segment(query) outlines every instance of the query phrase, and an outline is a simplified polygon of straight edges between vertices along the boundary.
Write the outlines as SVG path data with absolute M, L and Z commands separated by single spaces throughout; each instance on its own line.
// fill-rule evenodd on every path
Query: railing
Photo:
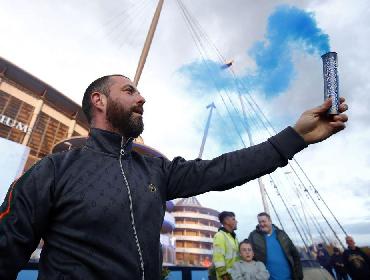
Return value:
M 196 236 L 178 235 L 174 235 L 174 237 L 176 240 L 177 241 L 193 241 L 200 242 L 213 243 L 213 238 L 200 236 Z
M 180 266 L 166 266 L 164 267 L 171 271 L 167 280 L 208 280 L 208 269 L 204 267 Z M 304 279 L 332 279 L 328 272 L 319 265 L 316 261 L 312 260 L 302 260 Z M 38 263 L 28 263 L 24 270 L 19 273 L 17 280 L 36 280 L 38 275 Z M 322 278 L 312 277 L 312 275 L 320 276 Z
M 199 230 L 203 230 L 212 232 L 216 233 L 218 230 L 218 228 L 212 226 L 208 226 L 200 224 L 185 224 L 177 223 L 176 225 L 176 229 L 182 229 Z
M 204 267 L 199 267 L 179 266 L 168 266 L 170 267 L 166 267 L 171 271 L 167 280 L 208 280 L 208 269 Z
M 213 250 L 202 248 L 191 248 L 185 247 L 187 248 L 176 247 L 176 252 L 179 253 L 188 253 L 199 254 L 212 255 L 213 251 Z
M 189 212 L 183 211 L 179 211 L 177 212 L 172 212 L 171 214 L 175 217 L 191 218 L 198 219 L 213 220 L 211 221 L 219 222 L 219 221 L 218 217 L 213 216 L 208 214 L 197 213 L 188 211 Z
M 166 266 L 170 271 L 169 278 L 168 276 L 167 280 L 208 280 L 208 269 L 204 267 L 179 266 Z M 29 263 L 24 270 L 21 271 L 18 275 L 17 280 L 36 280 L 38 275 L 38 263 Z

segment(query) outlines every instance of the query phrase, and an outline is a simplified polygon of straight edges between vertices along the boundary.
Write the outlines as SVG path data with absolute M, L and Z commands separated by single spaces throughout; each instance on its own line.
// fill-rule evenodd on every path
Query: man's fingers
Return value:
M 321 114 L 326 112 L 330 107 L 332 103 L 332 98 L 328 98 L 319 106 L 313 109 L 312 112 L 317 114 Z M 348 105 L 343 102 L 345 102 L 345 98 L 344 97 L 340 97 L 339 101 L 340 101 L 339 109 L 340 113 L 344 112 L 348 110 Z
M 341 113 L 347 111 L 348 109 L 348 105 L 343 103 L 339 105 L 339 110 Z
M 340 115 L 335 115 L 333 118 L 333 119 L 336 123 L 338 121 L 343 122 L 347 122 L 348 120 L 348 116 L 345 114 L 338 114 Z
M 342 130 L 346 127 L 344 122 L 338 121 L 334 121 L 336 122 L 331 122 L 329 123 L 332 128 L 334 129 L 334 133 L 338 132 L 338 131 Z

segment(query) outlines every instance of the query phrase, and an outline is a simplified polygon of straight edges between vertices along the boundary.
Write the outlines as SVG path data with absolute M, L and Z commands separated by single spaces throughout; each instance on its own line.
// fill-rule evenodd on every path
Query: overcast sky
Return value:
M 354 236 L 360 245 L 370 244 L 370 141 L 369 120 L 370 92 L 369 72 L 370 4 L 367 0 L 341 1 L 310 1 L 182 0 L 191 14 L 192 22 L 202 27 L 201 45 L 197 45 L 176 1 L 166 1 L 140 83 L 139 88 L 146 99 L 144 119 L 145 123 L 144 140 L 147 145 L 154 147 L 170 158 L 180 155 L 187 159 L 195 159 L 198 155 L 208 112 L 206 106 L 214 101 L 217 108 L 213 117 L 203 156 L 204 159 L 210 159 L 220 154 L 249 145 L 248 137 L 237 114 L 229 102 L 228 105 L 243 142 L 234 127 L 221 98 L 233 100 L 237 110 L 242 112 L 229 71 L 220 72 L 213 46 L 228 60 L 234 59 L 233 70 L 245 86 L 241 91 L 248 100 L 252 97 L 277 131 L 292 125 L 304 110 L 320 104 L 323 99 L 322 62 L 320 57 L 327 43 L 331 50 L 338 53 L 340 77 L 340 93 L 347 98 L 350 119 L 346 130 L 326 141 L 309 147 L 295 157 L 346 231 Z M 140 53 L 157 0 L 89 1 L 85 0 L 57 2 L 41 1 L 2 0 L 0 11 L 0 55 L 57 89 L 79 104 L 85 89 L 92 80 L 106 74 L 121 73 L 133 78 Z M 263 210 L 257 182 L 252 182 L 223 193 L 208 193 L 198 198 L 205 207 L 235 212 L 239 221 L 238 237 L 246 238 L 256 223 L 255 215 Z M 300 202 L 292 190 L 301 184 L 288 167 L 272 175 L 289 208 L 301 211 Z M 270 177 L 262 179 L 284 225 L 297 243 L 301 242 L 276 191 L 270 183 Z M 258 126 L 259 117 L 253 116 L 253 108 L 247 104 L 254 143 L 262 142 L 269 134 Z M 315 216 L 330 239 L 334 236 L 310 200 L 304 195 L 301 200 L 307 210 Z M 323 204 L 312 191 L 313 196 L 334 229 L 340 233 L 338 226 Z M 216 79 L 209 78 L 209 66 L 215 71 Z M 309 221 L 312 233 L 317 236 L 314 225 Z M 208 53 L 203 58 L 198 50 Z M 299 170 L 293 161 L 294 170 Z M 203 59 L 208 60 L 206 68 Z

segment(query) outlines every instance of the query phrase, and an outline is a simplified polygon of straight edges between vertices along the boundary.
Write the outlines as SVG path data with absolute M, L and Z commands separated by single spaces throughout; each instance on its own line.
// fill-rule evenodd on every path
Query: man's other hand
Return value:
M 336 115 L 327 115 L 326 111 L 330 108 L 332 101 L 331 99 L 327 99 L 321 106 L 315 108 L 304 112 L 294 126 L 295 131 L 302 137 L 307 144 L 311 144 L 319 142 L 324 140 L 345 128 L 345 123 L 348 119 L 347 115 L 342 113 L 348 110 L 348 105 L 344 103 L 345 99 L 341 97 L 340 100 L 340 104 L 339 108 L 340 114 Z

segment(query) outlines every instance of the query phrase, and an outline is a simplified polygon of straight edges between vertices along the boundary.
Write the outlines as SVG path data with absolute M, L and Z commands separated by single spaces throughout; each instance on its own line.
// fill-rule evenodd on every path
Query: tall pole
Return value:
M 207 109 L 211 108 L 210 111 L 207 121 L 206 126 L 204 133 L 204 134 L 201 145 L 199 153 L 198 158 L 202 158 L 203 153 L 205 144 L 207 137 L 210 124 L 212 114 L 213 110 L 214 109 L 216 108 L 213 102 L 206 107 Z
M 301 207 L 303 214 L 307 227 L 308 233 L 311 239 L 312 244 L 314 243 L 313 240 L 313 238 L 310 228 L 306 214 L 306 212 L 302 201 L 301 196 L 297 187 L 296 188 L 297 196 L 298 196 L 301 206 Z
M 269 209 L 266 197 L 266 192 L 265 187 L 262 181 L 262 179 L 260 176 L 257 180 L 259 185 L 262 201 L 264 209 L 265 212 L 269 214 Z M 247 120 L 248 120 L 246 115 L 244 103 L 240 92 L 239 94 L 239 98 L 241 103 L 242 109 L 243 114 L 245 123 L 246 124 L 245 127 L 247 131 L 248 139 L 249 137 L 250 146 L 254 145 L 249 125 Z
M 154 35 L 158 22 L 162 8 L 164 0 L 159 0 L 157 7 L 150 26 L 144 45 L 140 58 L 134 79 L 134 84 L 137 86 L 143 70 L 148 54 Z
M 295 191 L 298 198 L 300 202 L 301 206 L 301 207 L 305 221 L 307 228 L 308 233 L 310 237 L 312 244 L 314 243 L 313 240 L 312 234 L 311 233 L 309 224 L 307 218 L 305 208 L 302 201 L 301 196 L 301 195 L 297 186 L 296 182 L 294 181 L 294 177 L 292 177 L 292 173 L 289 171 L 285 172 L 284 172 L 288 179 L 288 180 L 292 182 L 295 188 Z M 298 213 L 298 210 L 297 211 Z

